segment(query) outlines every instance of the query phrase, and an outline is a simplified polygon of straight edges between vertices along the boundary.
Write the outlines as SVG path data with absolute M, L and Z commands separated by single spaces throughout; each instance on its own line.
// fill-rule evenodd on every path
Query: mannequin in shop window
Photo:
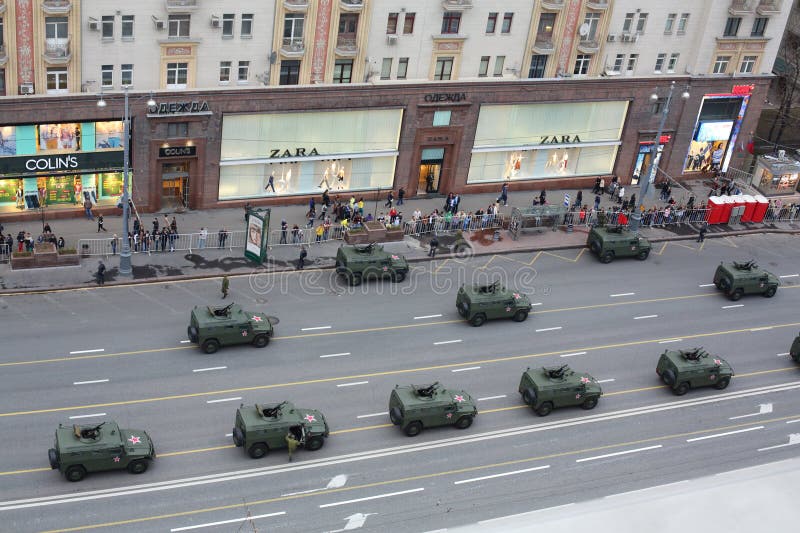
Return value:
M 17 189 L 16 194 L 16 207 L 22 209 L 24 209 L 25 206 L 24 201 L 24 193 L 23 189 L 20 185 Z
M 337 176 L 337 189 L 340 190 L 345 188 L 344 185 L 345 173 L 343 167 L 340 166 Z
M 329 170 L 326 168 L 324 172 L 323 177 L 321 181 L 317 187 L 322 188 L 326 190 L 330 189 L 329 180 Z M 325 185 L 323 188 L 323 184 Z

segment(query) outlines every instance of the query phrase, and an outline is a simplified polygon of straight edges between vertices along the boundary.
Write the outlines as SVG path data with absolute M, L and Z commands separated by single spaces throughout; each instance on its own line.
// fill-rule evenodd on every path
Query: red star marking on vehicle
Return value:
M 116 463 L 120 462 L 120 457 L 115 457 L 114 456 L 113 461 Z
M 461 395 L 456 395 L 455 397 L 454 395 L 454 400 L 459 403 L 464 401 L 464 397 Z
M 315 416 L 311 415 L 312 414 L 308 414 L 304 416 L 304 419 L 308 422 L 315 422 L 316 420 Z
M 141 441 L 140 437 L 132 435 L 131 435 L 129 439 L 126 439 L 133 444 L 137 444 L 141 442 Z
M 513 297 L 516 299 L 520 299 L 521 297 L 522 296 L 518 293 L 513 293 Z
M 262 318 L 260 316 L 254 315 L 252 318 L 253 321 L 257 322 L 261 322 L 262 320 Z
M 399 256 L 395 255 L 391 255 L 391 259 L 395 260 L 399 260 Z
M 591 380 L 587 377 L 582 377 L 581 380 L 581 382 L 585 384 L 585 383 L 589 383 Z
M 452 413 L 447 413 L 446 418 L 450 419 L 453 416 Z
M 248 333 L 246 332 L 248 331 L 244 330 L 242 332 L 242 336 L 245 337 L 246 337 Z
M 714 363 L 717 365 L 721 365 L 722 361 L 719 359 L 714 359 Z
M 510 312 L 511 310 L 511 308 L 510 307 L 506 307 L 505 310 L 506 312 Z

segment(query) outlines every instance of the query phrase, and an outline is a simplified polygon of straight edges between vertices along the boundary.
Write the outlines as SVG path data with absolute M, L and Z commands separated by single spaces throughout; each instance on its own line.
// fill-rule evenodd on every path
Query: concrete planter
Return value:
M 371 242 L 369 235 L 366 231 L 346 231 L 344 237 L 345 242 L 349 244 L 367 244 Z
M 11 258 L 11 264 L 12 270 L 34 268 L 34 257 L 32 254 L 28 255 L 19 255 L 19 256 L 14 253 Z
M 80 256 L 76 253 L 67 253 L 63 254 L 58 254 L 58 266 L 72 266 L 80 264 Z
M 387 229 L 385 233 L 385 242 L 389 242 L 402 241 L 404 238 L 404 233 L 402 228 L 394 228 L 392 229 Z

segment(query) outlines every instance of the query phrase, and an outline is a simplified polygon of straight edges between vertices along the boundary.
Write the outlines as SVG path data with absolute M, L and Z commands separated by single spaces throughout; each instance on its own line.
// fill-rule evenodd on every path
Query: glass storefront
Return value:
M 761 193 L 768 196 L 793 194 L 798 188 L 798 184 L 800 176 L 800 162 L 786 157 L 782 153 L 783 157 L 767 156 L 758 156 L 754 177 L 754 184 Z
M 23 180 L 18 178 L 12 178 L 10 179 L 0 179 L 0 205 L 5 204 L 17 204 L 17 191 L 23 188 Z
M 333 112 L 230 115 L 223 118 L 219 192 L 217 197 L 221 200 L 319 193 L 325 190 L 336 192 L 392 188 L 402 117 L 402 109 L 376 109 Z
M 485 105 L 481 107 L 467 183 L 478 183 L 538 179 L 571 176 L 611 174 L 618 149 L 628 106 L 628 101 L 580 102 L 556 104 Z

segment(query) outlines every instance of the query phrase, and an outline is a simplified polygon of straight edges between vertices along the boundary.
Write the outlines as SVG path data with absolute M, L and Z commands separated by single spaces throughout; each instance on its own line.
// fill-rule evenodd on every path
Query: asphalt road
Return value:
M 0 448 L 0 518 L 12 531 L 72 530 L 157 531 L 180 530 L 230 531 L 264 529 L 331 531 L 357 528 L 378 531 L 428 531 L 685 480 L 795 456 L 800 407 L 798 367 L 785 355 L 800 326 L 800 251 L 796 237 L 763 235 L 657 246 L 648 261 L 622 260 L 603 266 L 587 252 L 530 253 L 416 264 L 408 282 L 346 287 L 326 271 L 232 278 L 232 299 L 246 307 L 279 317 L 275 338 L 266 349 L 233 346 L 209 357 L 185 341 L 190 307 L 220 302 L 218 279 L 0 297 L 5 336 L 0 361 Z M 79 484 L 68 483 L 47 465 L 46 452 L 58 423 L 90 423 L 112 417 L 124 427 L 147 429 L 160 456 L 146 474 L 135 477 L 123 472 L 92 474 Z M 289 465 L 282 450 L 256 462 L 232 445 L 229 435 L 238 404 L 285 400 L 324 410 L 333 433 L 319 452 L 298 451 L 297 460 Z M 432 429 L 411 440 L 390 424 L 386 413 L 389 391 L 396 384 L 436 381 L 466 390 L 478 400 L 480 413 L 470 430 Z M 567 363 L 602 380 L 605 393 L 596 410 L 562 409 L 540 419 L 522 404 L 516 388 L 525 367 Z M 728 359 L 738 374 L 727 391 L 696 390 L 679 399 L 661 386 L 653 369 L 662 350 L 699 345 Z M 535 311 L 525 323 L 492 322 L 475 329 L 458 319 L 454 295 L 460 283 L 498 279 L 531 295 Z M 719 260 L 753 258 L 782 278 L 784 285 L 772 300 L 753 295 L 733 304 L 708 285 Z

